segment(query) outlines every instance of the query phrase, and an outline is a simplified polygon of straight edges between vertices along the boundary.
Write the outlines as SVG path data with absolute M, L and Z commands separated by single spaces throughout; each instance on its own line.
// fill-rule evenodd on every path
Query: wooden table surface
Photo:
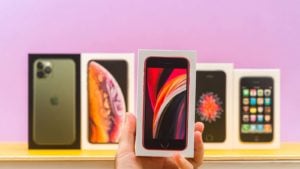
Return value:
M 0 143 L 0 161 L 63 161 L 65 160 L 69 161 L 78 160 L 82 161 L 101 160 L 110 161 L 114 160 L 115 150 L 51 150 L 27 150 L 27 144 L 23 143 Z M 205 161 L 268 161 L 272 160 L 276 161 L 285 160 L 292 161 L 290 160 L 300 161 L 300 143 L 283 143 L 280 149 L 270 150 L 206 150 L 204 158 Z

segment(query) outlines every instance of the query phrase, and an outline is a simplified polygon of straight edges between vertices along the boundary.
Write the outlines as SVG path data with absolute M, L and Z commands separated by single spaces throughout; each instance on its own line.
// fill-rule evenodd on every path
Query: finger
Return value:
M 177 153 L 173 155 L 173 158 L 177 167 L 179 168 L 177 169 L 193 169 L 193 165 L 187 160 L 184 158 L 178 153 Z
M 134 152 L 135 137 L 136 125 L 136 120 L 134 115 L 130 113 L 127 113 L 126 115 L 125 124 L 123 127 L 119 143 L 118 153 L 130 152 Z
M 196 166 L 197 164 L 197 167 L 202 164 L 204 152 L 204 149 L 202 137 L 202 133 L 198 131 L 197 130 L 194 134 L 194 161 Z
M 204 130 L 204 124 L 201 122 L 196 122 L 195 125 L 194 131 L 198 131 L 202 133 Z

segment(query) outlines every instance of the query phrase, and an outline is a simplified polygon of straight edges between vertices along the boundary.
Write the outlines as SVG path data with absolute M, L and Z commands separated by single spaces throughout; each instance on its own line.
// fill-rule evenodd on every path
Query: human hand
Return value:
M 179 153 L 175 153 L 172 157 L 137 157 L 135 154 L 135 139 L 136 123 L 136 119 L 134 115 L 129 112 L 126 116 L 126 120 L 125 125 L 122 131 L 121 137 L 119 142 L 119 146 L 116 157 L 115 164 L 115 169 L 146 169 L 150 168 L 157 169 L 191 169 L 199 167 L 202 164 L 204 151 L 202 137 L 202 133 L 204 129 L 203 123 L 199 122 L 195 123 L 194 136 L 194 158 L 186 159 L 181 155 Z

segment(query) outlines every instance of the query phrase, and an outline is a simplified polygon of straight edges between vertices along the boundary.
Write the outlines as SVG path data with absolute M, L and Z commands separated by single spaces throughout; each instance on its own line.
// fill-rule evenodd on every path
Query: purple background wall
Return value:
M 152 0 L 148 1 L 138 0 L 107 1 L 67 0 L 63 1 L 57 0 L 40 1 L 36 0 L 1 0 L 0 5 L 0 75 L 1 79 L 0 86 L 0 141 L 27 141 L 27 53 L 32 52 L 68 52 L 135 52 L 140 48 L 179 49 L 194 49 L 198 51 L 198 62 L 233 62 L 236 67 L 269 68 L 280 68 L 282 72 L 282 80 L 281 137 L 283 141 L 300 141 L 299 104 L 300 99 L 299 86 L 300 62 L 298 58 L 300 54 L 300 0 L 253 0 L 249 1 L 231 0 L 208 0 L 204 1 L 194 0 L 189 1 L 179 0 Z

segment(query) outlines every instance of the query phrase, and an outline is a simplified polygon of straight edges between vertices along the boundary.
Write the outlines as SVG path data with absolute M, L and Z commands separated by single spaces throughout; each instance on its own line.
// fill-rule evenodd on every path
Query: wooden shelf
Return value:
M 0 144 L 0 161 L 26 161 L 28 160 L 33 161 L 37 160 L 50 161 L 60 161 L 87 160 L 114 160 L 114 158 L 116 151 L 112 150 L 28 150 L 27 145 L 28 144 L 22 143 L 16 143 L 12 144 L 11 143 L 7 144 Z
M 204 156 L 205 161 L 286 161 L 286 160 L 290 161 L 294 160 L 296 161 L 300 161 L 300 143 L 283 143 L 285 144 L 281 144 L 281 148 L 279 149 L 265 150 L 206 150 L 205 153 L 205 158 Z
M 72 161 L 76 160 L 83 161 L 92 161 L 96 160 L 113 161 L 116 151 L 112 150 L 27 150 L 27 144 L 21 143 L 0 143 L 0 161 Z M 204 160 L 207 161 L 300 161 L 300 143 L 283 143 L 280 149 L 272 150 L 206 150 Z

